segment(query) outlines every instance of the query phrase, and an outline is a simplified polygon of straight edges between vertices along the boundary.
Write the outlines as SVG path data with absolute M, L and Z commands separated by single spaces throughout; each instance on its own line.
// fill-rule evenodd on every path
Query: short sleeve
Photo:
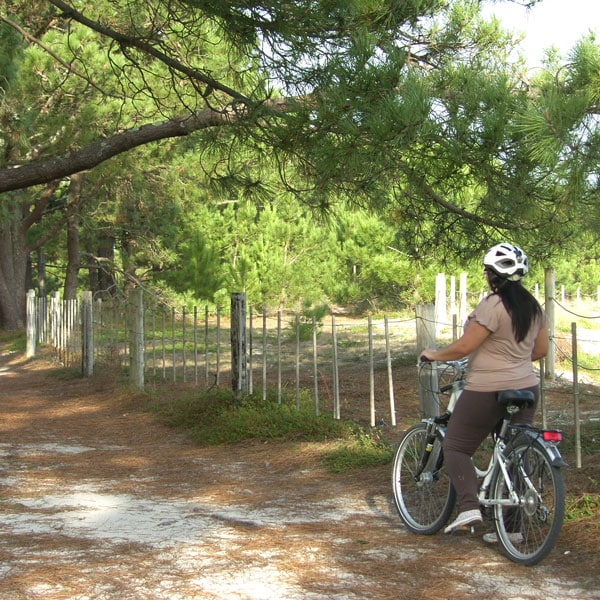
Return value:
M 484 298 L 469 316 L 469 321 L 475 321 L 490 331 L 493 332 L 497 331 L 500 324 L 500 317 L 501 313 L 497 310 L 498 305 L 501 301 L 500 297 L 494 294 L 492 294 Z

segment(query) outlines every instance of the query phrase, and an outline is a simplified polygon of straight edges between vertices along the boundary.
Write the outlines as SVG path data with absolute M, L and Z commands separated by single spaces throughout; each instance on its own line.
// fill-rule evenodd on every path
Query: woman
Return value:
M 525 389 L 533 391 L 537 402 L 539 395 L 539 379 L 533 369 L 532 362 L 546 356 L 549 340 L 545 317 L 539 303 L 521 284 L 521 279 L 528 271 L 528 259 L 518 246 L 502 243 L 491 248 L 484 258 L 484 271 L 492 293 L 482 300 L 468 318 L 461 338 L 443 349 L 428 349 L 422 353 L 423 360 L 436 361 L 455 360 L 470 355 L 465 388 L 450 419 L 443 446 L 446 468 L 457 494 L 459 515 L 445 530 L 445 534 L 470 531 L 472 526 L 482 521 L 477 494 L 478 490 L 477 478 L 471 458 L 481 443 L 503 417 L 504 411 L 496 402 L 497 392 L 508 389 Z M 513 416 L 514 423 L 532 423 L 536 405 Z

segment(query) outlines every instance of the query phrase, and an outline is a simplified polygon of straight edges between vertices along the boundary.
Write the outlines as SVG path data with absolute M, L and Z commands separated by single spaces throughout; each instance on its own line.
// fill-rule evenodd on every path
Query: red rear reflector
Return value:
M 548 442 L 558 442 L 562 441 L 563 438 L 562 431 L 554 430 L 546 430 L 544 431 L 543 432 L 543 439 Z

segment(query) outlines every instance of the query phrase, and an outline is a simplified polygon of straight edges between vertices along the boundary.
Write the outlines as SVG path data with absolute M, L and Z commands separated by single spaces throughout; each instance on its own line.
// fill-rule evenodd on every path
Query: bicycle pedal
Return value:
M 468 523 L 465 525 L 460 525 L 459 527 L 455 527 L 450 533 L 452 535 L 466 536 L 471 535 L 477 535 L 482 524 L 482 521 L 476 521 L 473 523 Z
M 474 535 L 477 533 L 476 528 L 476 524 L 467 524 L 454 528 L 451 533 L 453 535 L 463 536 Z

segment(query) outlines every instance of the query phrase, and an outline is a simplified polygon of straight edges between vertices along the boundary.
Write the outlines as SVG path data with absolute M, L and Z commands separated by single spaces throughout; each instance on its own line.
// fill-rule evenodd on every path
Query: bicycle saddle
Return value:
M 521 408 L 530 408 L 535 402 L 535 396 L 533 392 L 529 390 L 505 390 L 497 393 L 497 402 L 504 407 L 511 405 Z

